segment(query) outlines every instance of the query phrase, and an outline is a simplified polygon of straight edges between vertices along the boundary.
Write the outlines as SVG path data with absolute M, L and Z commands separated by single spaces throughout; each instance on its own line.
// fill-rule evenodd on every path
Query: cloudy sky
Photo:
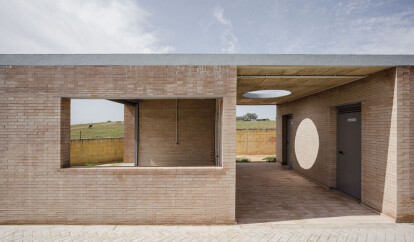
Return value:
M 414 54 L 414 4 L 412 0 L 351 0 L 347 1 L 309 0 L 271 0 L 267 1 L 253 0 L 205 1 L 176 0 L 172 1 L 150 0 L 146 1 L 136 0 L 117 1 L 113 0 L 69 0 L 65 1 L 27 0 L 0 0 L 0 53 L 275 53 L 300 54 L 304 53 L 337 54 Z M 122 120 L 122 110 L 115 104 L 111 105 L 96 101 L 90 101 L 85 103 L 73 102 L 73 123 L 95 121 Z M 238 115 L 252 110 L 262 117 L 275 118 L 275 109 L 271 107 L 238 107 Z M 105 114 L 91 112 L 105 106 Z

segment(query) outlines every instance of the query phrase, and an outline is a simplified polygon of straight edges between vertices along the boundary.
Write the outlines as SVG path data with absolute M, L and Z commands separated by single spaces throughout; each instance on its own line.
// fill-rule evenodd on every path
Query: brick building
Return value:
M 277 161 L 326 186 L 344 191 L 364 204 L 401 222 L 406 221 L 414 222 L 414 56 L 323 55 L 0 55 L 0 224 L 50 223 L 81 224 L 235 224 L 236 168 L 235 161 L 236 105 L 277 105 Z M 70 99 L 105 99 L 124 104 L 125 124 L 124 161 L 134 165 L 127 167 L 76 167 L 70 165 Z M 280 91 L 253 93 L 259 90 L 289 90 L 290 95 Z

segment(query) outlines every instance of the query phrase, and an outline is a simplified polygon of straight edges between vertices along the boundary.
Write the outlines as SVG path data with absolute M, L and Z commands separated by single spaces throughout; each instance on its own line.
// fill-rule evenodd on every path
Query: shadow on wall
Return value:
M 368 105 L 362 105 L 362 110 L 361 151 L 361 164 L 362 168 L 361 175 L 361 202 L 371 207 L 388 215 L 395 216 L 395 211 L 393 207 L 396 202 L 393 197 L 392 193 L 396 191 L 396 187 L 393 187 L 391 180 L 396 172 L 396 160 L 397 146 L 395 138 L 390 136 L 392 130 L 396 131 L 397 120 L 395 104 L 397 100 L 393 100 L 391 105 L 380 105 L 376 106 L 370 105 L 370 108 L 363 108 Z M 312 174 L 320 172 L 316 170 L 321 166 L 314 166 L 319 162 L 326 162 L 326 157 L 319 157 L 321 149 L 331 149 L 327 152 L 335 152 L 335 161 L 330 161 L 336 170 L 336 162 L 337 142 L 326 147 L 321 145 L 320 135 L 315 123 L 310 117 L 302 119 L 294 132 L 293 163 L 297 163 L 299 166 L 294 166 L 298 172 L 313 178 Z M 335 116 L 334 128 L 336 136 L 336 114 Z M 384 115 L 379 120 L 378 113 Z M 323 127 L 321 132 L 327 132 Z
M 396 172 L 397 152 L 397 140 L 391 134 L 396 131 L 397 125 L 396 104 L 397 104 L 394 81 L 382 82 L 383 86 L 379 88 L 387 89 L 388 96 L 382 100 L 372 99 L 362 103 L 361 118 L 362 118 L 361 139 L 361 168 L 361 202 L 379 211 L 391 216 L 396 216 L 396 202 L 394 194 L 396 191 L 396 186 L 394 181 Z M 333 165 L 336 172 L 337 143 L 329 144 L 321 141 L 334 133 L 336 142 L 337 118 L 336 114 L 330 117 L 325 113 L 327 119 L 331 117 L 331 130 L 336 132 L 330 132 L 329 128 L 324 127 L 319 123 L 320 130 L 317 129 L 315 124 L 312 120 L 313 116 L 309 115 L 301 121 L 296 130 L 293 162 L 299 164 L 298 171 L 311 177 L 319 171 L 314 171 L 323 165 Z M 324 162 L 324 164 L 314 165 L 319 162 Z M 329 159 L 328 152 L 334 160 Z M 319 112 L 314 115 L 320 115 Z M 355 89 L 359 85 L 355 85 Z M 300 116 L 296 114 L 295 117 Z
M 341 223 L 348 222 L 353 223 L 357 222 L 364 223 L 390 223 L 395 221 L 378 214 L 360 205 L 359 201 L 339 191 L 327 189 L 280 164 L 260 163 L 253 164 L 237 164 L 236 179 L 236 215 L 238 224 L 273 222 L 285 222 L 289 223 L 300 220 L 312 223 Z M 374 208 L 379 211 L 386 207 L 385 195 L 389 192 L 385 186 L 389 178 L 386 173 L 395 167 L 387 162 L 394 163 L 396 147 L 390 137 L 390 133 L 396 123 L 395 114 L 390 107 L 378 106 L 369 109 L 362 105 L 362 123 L 370 123 L 371 125 L 362 128 L 362 203 Z M 299 170 L 311 172 L 309 176 L 319 167 L 314 165 L 321 159 L 321 151 L 327 149 L 336 153 L 336 143 L 328 145 L 322 145 L 321 133 L 330 131 L 321 127 L 319 131 L 314 121 L 310 118 L 303 118 L 295 130 L 294 150 L 293 162 L 297 162 Z M 381 120 L 377 120 L 377 109 L 388 115 Z M 372 149 L 375 144 L 385 149 Z M 334 122 L 331 122 L 336 131 L 336 114 Z M 336 160 L 331 163 L 336 166 Z
M 292 141 L 295 147 L 292 147 L 292 159 L 294 170 L 328 186 L 336 187 L 336 170 L 337 144 L 336 140 L 337 124 L 337 111 L 335 106 L 361 101 L 361 118 L 362 122 L 361 133 L 361 163 L 362 168 L 361 175 L 361 186 L 362 203 L 392 217 L 396 217 L 396 207 L 397 203 L 395 194 L 397 190 L 395 179 L 397 164 L 397 139 L 396 135 L 397 127 L 397 92 L 394 69 L 381 72 L 372 75 L 366 79 L 329 90 L 329 95 L 325 92 L 313 95 L 306 98 L 278 106 L 278 116 L 279 120 L 285 114 L 293 114 L 294 124 L 292 131 Z M 278 151 L 284 152 L 279 145 Z M 296 198 L 305 200 L 308 198 Z M 279 131 L 283 130 L 279 127 Z

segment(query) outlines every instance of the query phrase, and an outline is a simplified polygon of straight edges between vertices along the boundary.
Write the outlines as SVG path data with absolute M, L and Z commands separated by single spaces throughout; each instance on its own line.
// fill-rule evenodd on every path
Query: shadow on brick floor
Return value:
M 271 222 L 293 224 L 304 224 L 311 223 L 315 224 L 332 223 L 391 223 L 395 221 L 385 215 L 381 215 L 360 204 L 357 200 L 339 191 L 334 190 L 330 190 L 300 175 L 289 168 L 282 166 L 278 163 L 237 163 L 236 194 L 236 219 L 239 224 Z

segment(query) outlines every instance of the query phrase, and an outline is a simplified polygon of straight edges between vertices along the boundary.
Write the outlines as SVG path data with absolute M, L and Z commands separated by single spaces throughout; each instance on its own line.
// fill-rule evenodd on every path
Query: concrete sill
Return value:
M 119 167 L 113 166 L 101 167 L 103 166 L 98 167 L 94 166 L 92 167 L 76 166 L 72 167 L 64 168 L 59 168 L 58 172 L 70 173 L 74 173 L 91 174 L 98 173 L 135 174 L 201 174 L 212 173 L 217 174 L 224 173 L 224 174 L 230 169 L 220 166 L 211 166 L 189 167 Z

